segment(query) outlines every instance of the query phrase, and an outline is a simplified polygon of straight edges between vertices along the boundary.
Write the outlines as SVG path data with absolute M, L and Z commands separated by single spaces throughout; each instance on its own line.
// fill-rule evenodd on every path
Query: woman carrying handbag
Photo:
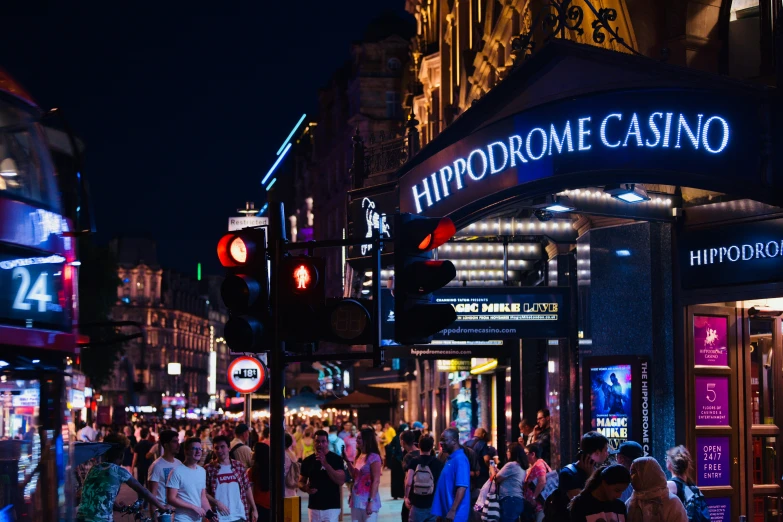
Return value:
M 500 512 L 499 522 L 516 522 L 522 513 L 524 508 L 523 485 L 528 465 L 528 460 L 523 446 L 515 442 L 509 445 L 507 452 L 508 461 L 499 472 L 494 466 L 490 466 L 490 478 L 495 482 L 499 498 Z

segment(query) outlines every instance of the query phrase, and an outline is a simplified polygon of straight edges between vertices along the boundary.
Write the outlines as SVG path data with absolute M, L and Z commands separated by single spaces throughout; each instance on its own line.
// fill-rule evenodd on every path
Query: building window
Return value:
M 387 118 L 392 119 L 401 119 L 402 115 L 402 111 L 400 97 L 399 93 L 394 91 L 386 91 L 386 114 Z
M 395 57 L 393 57 L 388 59 L 387 63 L 387 67 L 390 71 L 394 72 L 398 72 L 401 68 L 402 65 L 400 60 Z

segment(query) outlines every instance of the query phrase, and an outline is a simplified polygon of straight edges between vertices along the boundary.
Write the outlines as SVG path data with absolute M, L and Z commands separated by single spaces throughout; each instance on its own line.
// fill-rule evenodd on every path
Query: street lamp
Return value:
M 181 363 L 173 362 L 167 363 L 167 372 L 169 376 L 173 376 L 175 394 L 178 396 L 179 394 L 177 393 L 179 389 L 178 382 L 178 376 L 181 375 L 181 369 L 182 371 Z

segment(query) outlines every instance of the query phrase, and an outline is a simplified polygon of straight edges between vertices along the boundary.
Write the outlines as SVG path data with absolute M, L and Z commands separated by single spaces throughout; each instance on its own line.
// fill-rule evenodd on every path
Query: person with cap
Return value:
M 632 463 L 637 459 L 645 456 L 644 451 L 641 445 L 634 441 L 625 441 L 620 445 L 616 455 L 616 461 L 630 472 Z M 631 496 L 634 490 L 631 482 L 619 499 L 625 503 Z
M 229 458 L 239 461 L 246 469 L 252 468 L 252 451 L 249 445 L 250 431 L 247 424 L 242 423 L 237 425 L 234 431 L 235 437 L 231 442 L 230 447 Z

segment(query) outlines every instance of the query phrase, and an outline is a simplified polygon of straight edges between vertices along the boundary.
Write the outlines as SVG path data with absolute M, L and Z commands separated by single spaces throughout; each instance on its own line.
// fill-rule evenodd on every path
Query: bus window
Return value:
M 0 197 L 8 197 L 33 202 L 60 214 L 60 204 L 53 171 L 41 132 L 32 113 L 25 110 L 19 105 L 4 97 L 0 97 Z

